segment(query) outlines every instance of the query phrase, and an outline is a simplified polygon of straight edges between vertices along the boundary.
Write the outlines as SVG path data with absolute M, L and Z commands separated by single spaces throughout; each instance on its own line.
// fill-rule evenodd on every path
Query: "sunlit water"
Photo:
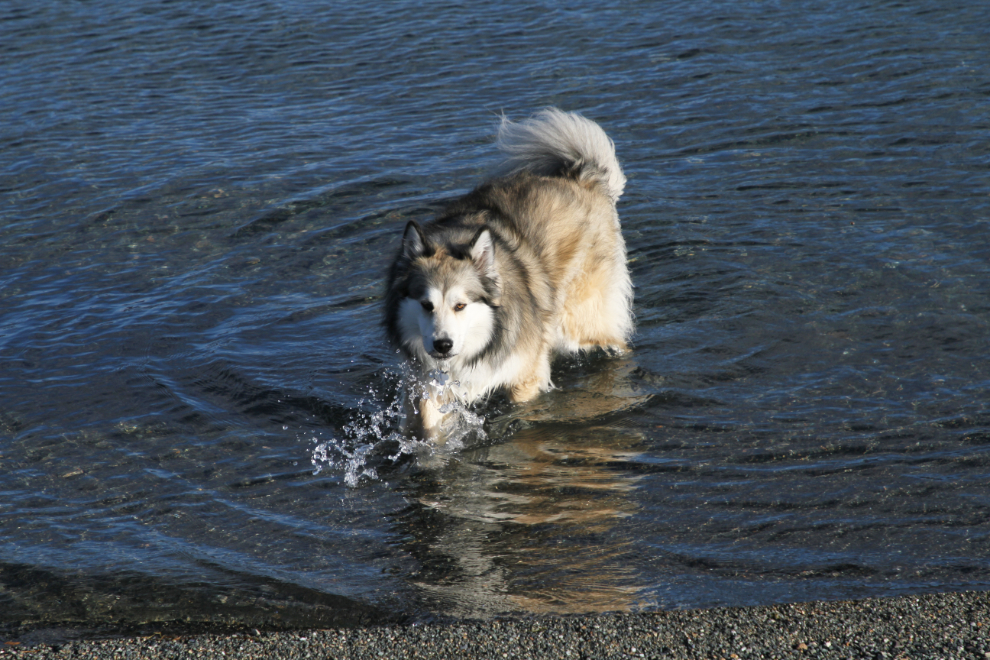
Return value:
M 399 3 L 386 10 L 307 2 L 210 4 L 7 2 L 0 11 L 0 191 L 0 624 L 114 626 L 172 620 L 259 625 L 317 625 L 411 617 L 583 612 L 784 602 L 990 587 L 990 120 L 986 3 L 634 3 L 603 10 L 598 3 L 459 5 Z M 379 327 L 383 276 L 408 219 L 426 221 L 444 201 L 475 186 L 498 161 L 491 137 L 499 114 L 520 118 L 547 104 L 580 111 L 600 122 L 614 140 L 629 181 L 619 205 L 636 292 L 637 334 L 629 354 L 561 360 L 554 367 L 555 390 L 523 406 L 499 396 L 462 412 L 453 442 L 435 448 L 401 432 L 403 366 Z

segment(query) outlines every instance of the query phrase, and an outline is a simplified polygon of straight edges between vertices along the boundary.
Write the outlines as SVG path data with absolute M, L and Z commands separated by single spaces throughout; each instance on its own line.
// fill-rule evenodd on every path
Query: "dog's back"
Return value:
M 513 174 L 492 186 L 487 195 L 498 199 L 543 263 L 554 290 L 559 316 L 551 323 L 555 328 L 554 349 L 565 353 L 597 346 L 622 350 L 632 332 L 632 287 L 626 264 L 626 253 L 615 204 L 623 192 L 626 179 L 617 160 L 613 142 L 597 124 L 577 114 L 548 108 L 526 121 L 514 124 L 503 118 L 496 144 L 508 155 L 505 166 Z

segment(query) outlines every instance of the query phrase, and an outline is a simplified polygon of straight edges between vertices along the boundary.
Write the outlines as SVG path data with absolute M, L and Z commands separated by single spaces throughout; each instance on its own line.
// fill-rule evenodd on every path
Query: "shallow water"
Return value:
M 389 12 L 304 2 L 204 6 L 178 3 L 8 3 L 0 12 L 3 103 L 0 215 L 0 623 L 119 625 L 174 619 L 256 625 L 314 625 L 386 618 L 580 612 L 785 602 L 990 587 L 990 237 L 990 89 L 983 3 L 745 5 L 701 2 L 600 9 L 596 4 L 463 6 L 398 2 Z M 550 104 L 587 114 L 609 131 L 630 182 L 619 206 L 636 290 L 637 334 L 630 354 L 561 360 L 554 370 L 556 390 L 523 407 L 493 397 L 461 442 L 436 452 L 399 435 L 394 407 L 403 371 L 379 328 L 382 277 L 407 219 L 427 220 L 444 201 L 473 187 L 498 160 L 490 139 L 499 113 L 519 118 Z

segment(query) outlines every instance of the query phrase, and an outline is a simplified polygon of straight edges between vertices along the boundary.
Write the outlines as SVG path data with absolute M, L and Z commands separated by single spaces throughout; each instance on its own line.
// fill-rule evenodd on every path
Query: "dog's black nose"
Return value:
M 442 354 L 448 354 L 452 348 L 453 344 L 452 340 L 448 338 L 443 338 L 434 340 L 434 347 L 436 351 Z

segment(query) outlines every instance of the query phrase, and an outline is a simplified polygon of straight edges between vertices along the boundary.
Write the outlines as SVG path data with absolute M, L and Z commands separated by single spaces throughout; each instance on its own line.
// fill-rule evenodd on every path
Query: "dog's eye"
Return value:
M 464 303 L 459 303 L 453 306 L 454 311 L 459 312 L 466 308 L 466 304 Z
M 421 301 L 421 305 L 425 312 L 432 312 L 434 308 L 433 304 L 429 301 Z

